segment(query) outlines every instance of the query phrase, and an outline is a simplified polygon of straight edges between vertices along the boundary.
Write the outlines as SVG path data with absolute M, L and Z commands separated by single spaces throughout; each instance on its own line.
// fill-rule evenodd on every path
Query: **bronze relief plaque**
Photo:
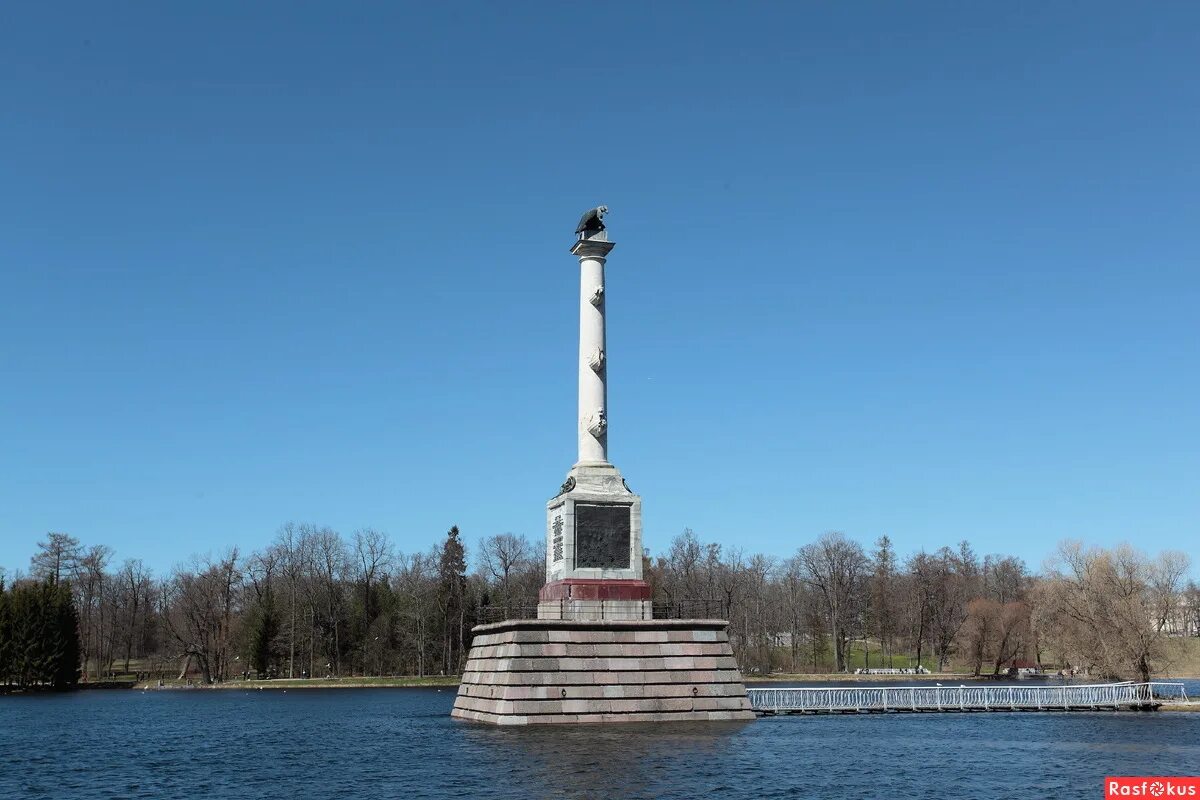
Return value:
M 627 504 L 593 504 L 575 503 L 576 540 L 575 545 L 575 568 L 630 569 L 631 506 Z

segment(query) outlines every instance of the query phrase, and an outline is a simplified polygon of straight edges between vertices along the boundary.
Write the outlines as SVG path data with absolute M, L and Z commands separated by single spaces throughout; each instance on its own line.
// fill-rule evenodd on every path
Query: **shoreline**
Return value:
M 170 682 L 160 685 L 155 682 L 143 682 L 130 684 L 128 688 L 143 691 L 194 690 L 234 690 L 255 691 L 260 690 L 285 691 L 289 689 L 361 689 L 384 688 L 434 688 L 457 687 L 460 682 L 458 676 L 436 677 L 398 676 L 383 678 L 364 678 L 360 677 L 321 679 L 276 679 L 259 681 L 255 680 L 238 680 L 209 684 Z
M 187 689 L 250 690 L 325 689 L 456 687 L 460 684 L 460 676 L 395 676 L 378 678 L 355 677 L 322 679 L 307 679 L 237 680 L 207 685 L 196 684 L 190 685 L 173 681 L 160 686 L 153 682 L 129 683 L 128 688 L 142 690 L 182 690 Z M 743 684 L 750 685 L 772 683 L 831 683 L 838 682 L 871 684 L 957 681 L 962 683 L 989 682 L 995 680 L 1008 680 L 1005 676 L 996 677 L 989 675 L 975 676 L 963 673 L 953 673 L 861 675 L 840 673 L 778 673 L 766 676 L 743 676 Z M 1157 681 L 1200 680 L 1199 676 L 1154 677 Z M 1057 675 L 1030 677 L 1027 682 L 1034 683 L 1059 680 Z M 1089 680 L 1077 676 L 1075 682 Z
M 170 681 L 160 685 L 155 681 L 132 682 L 114 681 L 79 683 L 74 690 L 99 691 L 137 690 L 142 691 L 230 690 L 253 691 L 285 691 L 289 689 L 365 689 L 458 688 L 460 676 L 407 676 L 357 677 L 314 679 L 309 678 L 258 680 L 236 680 L 208 685 Z M 840 673 L 779 673 L 766 676 L 743 676 L 743 684 L 749 687 L 768 684 L 805 684 L 846 683 L 872 685 L 884 685 L 898 683 L 934 683 L 951 681 L 961 683 L 985 683 L 996 679 L 989 675 L 975 676 L 962 673 L 940 673 L 909 675 L 860 675 Z M 1200 711 L 1200 698 L 1193 698 L 1187 703 L 1165 703 L 1161 710 L 1187 712 Z M 1152 680 L 1166 682 L 1200 680 L 1200 676 L 1155 676 Z M 1057 676 L 1042 676 L 1028 679 L 1029 684 L 1057 682 Z M 0 690 L 1 695 L 52 691 L 39 686 L 24 692 Z M 1089 680 L 1077 677 L 1075 682 Z
M 1193 712 L 1200 712 L 1200 702 L 1194 701 L 1187 703 L 1164 703 L 1158 707 L 1157 711 L 1170 712 L 1180 712 L 1184 713 Z

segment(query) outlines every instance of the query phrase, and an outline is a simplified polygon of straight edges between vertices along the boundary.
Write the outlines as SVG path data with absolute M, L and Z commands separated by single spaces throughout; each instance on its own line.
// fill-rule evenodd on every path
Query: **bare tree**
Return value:
M 999 625 L 999 619 L 1001 606 L 997 601 L 986 598 L 977 598 L 968 603 L 966 618 L 959 631 L 962 652 L 967 658 L 975 676 L 979 676 L 984 662 L 988 659 L 992 647 L 996 629 Z
M 238 553 L 235 549 L 218 561 L 194 559 L 188 566 L 177 567 L 164 586 L 162 618 L 169 637 L 179 649 L 178 654 L 182 661 L 180 679 L 185 677 L 192 663 L 197 666 L 205 683 L 225 680 L 228 676 L 233 626 L 239 607 L 242 584 L 242 576 L 238 564 Z
M 321 584 L 324 602 L 325 625 L 330 639 L 329 660 L 328 667 L 334 675 L 341 675 L 341 625 L 345 603 L 342 587 L 348 571 L 348 556 L 344 542 L 336 532 L 328 528 L 322 528 L 317 532 L 315 542 L 315 565 Z
M 790 670 L 794 672 L 799 671 L 801 634 L 805 627 L 805 615 L 811 603 L 808 586 L 804 580 L 804 570 L 803 563 L 799 556 L 793 556 L 784 562 L 778 574 L 782 590 L 781 594 L 788 624 L 788 644 L 790 652 Z
M 1001 668 L 1023 654 L 1030 643 L 1030 609 L 1025 603 L 1018 601 L 1003 604 L 991 598 L 980 597 L 968 602 L 966 619 L 958 631 L 962 654 L 966 656 L 975 676 L 979 676 L 985 663 L 992 667 L 992 675 L 999 675 Z
M 742 571 L 745 596 L 740 608 L 740 639 L 743 644 L 743 669 L 767 675 L 772 671 L 771 644 L 770 636 L 772 624 L 778 620 L 778 615 L 772 603 L 772 583 L 777 567 L 775 558 L 756 553 L 746 563 Z
M 387 535 L 372 528 L 365 528 L 354 532 L 354 556 L 358 574 L 358 578 L 365 587 L 370 588 L 391 563 L 392 551 Z
M 410 671 L 423 677 L 430 667 L 433 657 L 431 644 L 433 632 L 439 628 L 432 615 L 437 605 L 438 574 L 436 557 L 421 553 L 398 555 L 394 581 L 395 589 L 402 601 L 399 618 L 404 627 L 400 640 L 410 642 L 412 663 L 415 668 Z
M 805 570 L 806 578 L 822 598 L 833 644 L 835 672 L 847 670 L 846 647 L 850 629 L 853 624 L 856 601 L 861 594 L 864 575 L 867 567 L 867 559 L 860 544 L 846 538 L 841 532 L 825 533 L 816 543 L 803 546 L 797 554 Z
M 1181 627 L 1183 606 L 1181 600 L 1187 574 L 1190 567 L 1190 559 L 1185 553 L 1178 551 L 1164 551 L 1147 564 L 1147 587 L 1157 629 L 1161 632 L 1171 633 Z
M 74 576 L 83 553 L 79 540 L 65 533 L 59 532 L 49 532 L 45 541 L 37 543 L 38 552 L 31 558 L 31 575 L 40 580 L 48 580 L 57 584 L 62 578 Z
M 989 555 L 984 558 L 982 570 L 983 595 L 989 597 L 1002 605 L 1024 599 L 1029 583 L 1029 578 L 1025 563 L 1021 559 L 1010 556 L 996 555 Z
M 715 590 L 722 616 L 726 619 L 735 618 L 734 609 L 741 601 L 745 592 L 745 565 L 741 548 L 727 548 L 724 556 L 712 571 L 715 578 Z M 717 553 L 721 552 L 718 547 Z
M 497 595 L 506 617 L 510 615 L 515 605 L 531 600 L 528 594 L 530 573 L 539 574 L 541 561 L 536 558 L 534 550 L 527 537 L 504 533 L 487 537 L 480 542 L 479 558 L 482 569 L 496 584 Z
M 1047 564 L 1046 578 L 1038 588 L 1035 605 L 1035 624 L 1043 637 L 1055 647 L 1061 656 L 1076 664 L 1112 677 L 1135 675 L 1141 680 L 1149 680 L 1155 664 L 1164 660 L 1164 627 L 1160 624 L 1158 596 L 1172 581 L 1179 560 L 1172 556 L 1153 562 L 1127 544 L 1110 550 L 1083 547 L 1078 541 L 1063 542 Z
M 270 549 L 287 588 L 289 629 L 288 636 L 288 678 L 295 678 L 295 669 L 297 634 L 297 618 L 301 583 L 307 571 L 309 550 L 304 545 L 303 537 L 294 522 L 287 522 L 280 528 Z
M 1001 609 L 995 647 L 993 651 L 993 674 L 997 676 L 1004 665 L 1025 654 L 1032 645 L 1032 633 L 1031 610 L 1027 603 L 1020 601 L 1013 601 L 1004 604 Z
M 699 600 L 702 594 L 702 582 L 699 575 L 703 568 L 702 563 L 704 549 L 693 531 L 688 527 L 673 539 L 663 561 L 662 580 L 662 587 L 667 603 L 677 605 L 687 602 Z
M 963 541 L 957 553 L 944 546 L 931 556 L 921 553 L 909 562 L 920 603 L 920 629 L 928 632 L 928 639 L 934 647 L 939 670 L 947 670 L 953 645 L 967 614 L 967 603 L 979 593 L 979 567 L 968 545 Z M 918 641 L 918 661 L 920 647 Z
M 367 666 L 369 645 L 378 638 L 377 633 L 373 638 L 369 635 L 375 629 L 375 621 L 380 613 L 377 585 L 391 565 L 393 555 L 391 545 L 386 534 L 371 528 L 365 528 L 354 532 L 354 562 L 357 573 L 356 578 L 360 593 L 361 611 L 361 626 L 360 636 L 363 674 L 369 670 Z
M 131 658 L 135 649 L 135 642 L 139 648 L 144 643 L 151 588 L 153 583 L 150 571 L 140 559 L 126 559 L 117 575 L 117 611 L 120 617 L 117 624 L 121 633 L 121 639 L 124 646 L 124 672 L 129 673 Z
M 80 611 L 81 647 L 81 659 L 84 667 L 83 673 L 86 679 L 88 662 L 94 664 L 94 679 L 100 680 L 101 667 L 105 660 L 103 632 L 104 628 L 104 601 L 108 575 L 105 570 L 113 554 L 112 549 L 104 545 L 93 545 L 79 559 L 75 569 L 74 586 Z

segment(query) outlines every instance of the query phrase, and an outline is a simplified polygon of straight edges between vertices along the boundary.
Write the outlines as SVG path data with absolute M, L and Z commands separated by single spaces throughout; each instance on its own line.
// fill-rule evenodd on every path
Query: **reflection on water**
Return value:
M 753 723 L 744 721 L 709 724 L 681 723 L 645 725 L 498 728 L 470 725 L 463 732 L 463 738 L 477 752 L 490 754 L 505 762 L 513 760 L 520 764 L 530 785 L 552 788 L 565 797 L 590 797 L 602 787 L 613 797 L 636 796 L 660 782 L 668 761 L 686 755 L 687 760 L 701 764 L 719 760 L 722 754 L 730 750 Z
M 449 720 L 452 690 L 376 690 L 85 692 L 64 696 L 0 697 L 0 798 L 152 797 L 225 798 L 509 798 L 884 797 L 1099 797 L 1103 775 L 1193 774 L 1200 770 L 1200 714 L 1102 713 L 953 714 L 790 717 L 744 723 L 494 728 Z

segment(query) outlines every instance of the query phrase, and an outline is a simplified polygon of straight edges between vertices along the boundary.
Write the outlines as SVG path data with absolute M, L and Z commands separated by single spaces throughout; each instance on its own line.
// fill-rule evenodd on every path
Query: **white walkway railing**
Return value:
M 979 685 L 898 687 L 843 687 L 747 688 L 753 710 L 765 713 L 820 713 L 865 712 L 1062 710 L 1089 710 L 1105 708 L 1143 708 L 1154 707 L 1164 701 L 1188 702 L 1183 683 L 1149 682 L 1125 682 L 1109 684 L 1076 685 L 1008 686 Z

